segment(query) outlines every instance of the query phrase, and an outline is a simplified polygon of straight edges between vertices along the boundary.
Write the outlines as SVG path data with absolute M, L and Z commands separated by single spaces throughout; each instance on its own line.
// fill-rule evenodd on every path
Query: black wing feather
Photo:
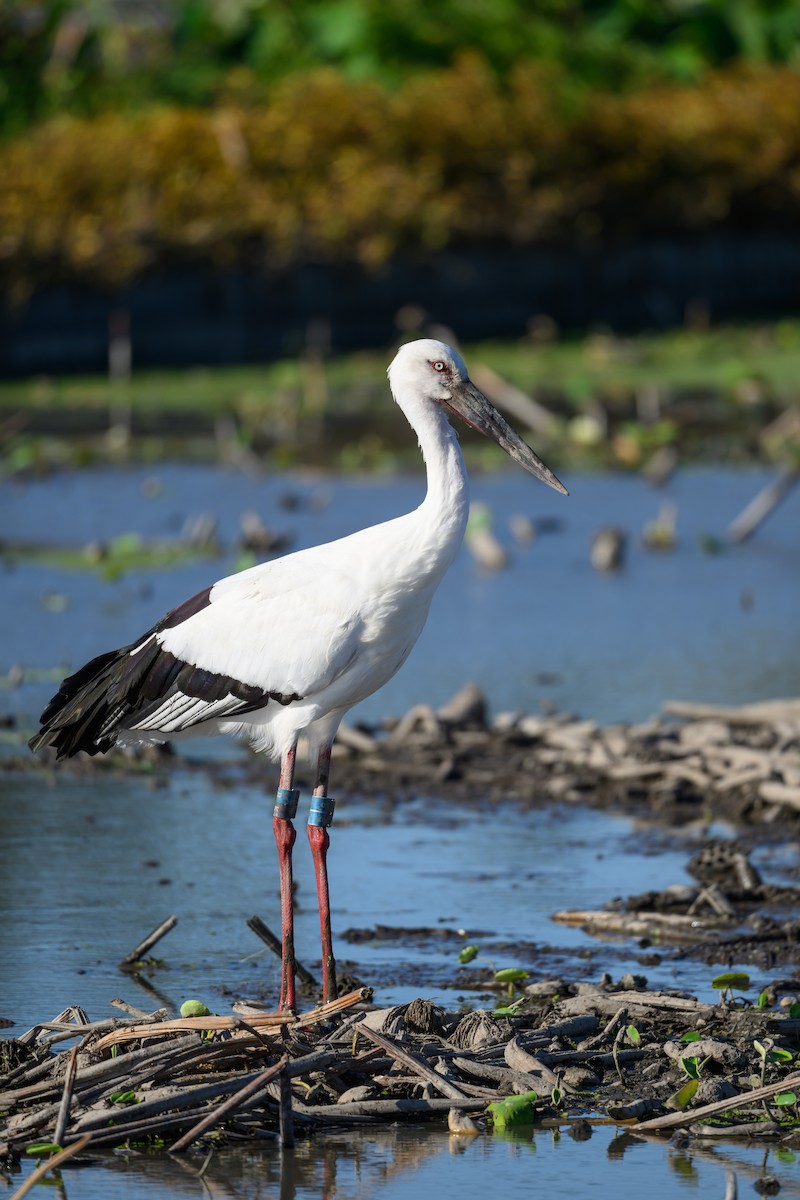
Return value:
M 133 729 L 174 732 L 198 725 L 210 717 L 243 715 L 266 706 L 271 699 L 286 705 L 301 697 L 266 691 L 226 675 L 218 674 L 187 663 L 161 648 L 155 635 L 163 629 L 176 627 L 210 603 L 210 587 L 171 611 L 139 641 L 97 657 L 63 681 L 57 694 L 50 700 L 41 717 L 41 730 L 28 742 L 33 751 L 47 745 L 55 747 L 58 758 L 68 757 L 82 750 L 92 755 L 112 748 L 121 732 Z M 169 704 L 176 697 L 185 698 L 186 704 Z

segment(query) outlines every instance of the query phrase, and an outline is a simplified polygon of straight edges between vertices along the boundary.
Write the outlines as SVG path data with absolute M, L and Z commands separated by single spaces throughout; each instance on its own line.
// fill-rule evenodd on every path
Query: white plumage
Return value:
M 447 416 L 454 413 L 497 442 L 526 469 L 561 492 L 566 490 L 471 382 L 461 356 L 441 342 L 425 338 L 402 347 L 388 370 L 392 394 L 417 434 L 427 470 L 427 495 L 415 511 L 329 543 L 297 552 L 228 577 L 171 612 L 138 642 L 100 657 L 66 680 L 42 716 L 42 729 L 31 742 L 33 748 L 53 744 L 61 757 L 83 749 L 94 754 L 117 742 L 147 741 L 218 732 L 244 736 L 282 765 L 281 786 L 291 791 L 296 743 L 304 735 L 318 763 L 316 796 L 325 798 L 331 744 L 346 711 L 382 686 L 402 665 L 423 629 L 435 590 L 461 546 L 468 515 L 468 479 L 457 438 Z M 295 1004 L 291 953 L 284 963 L 283 1002 Z M 284 944 L 290 931 L 284 903 Z M 282 892 L 287 883 L 282 857 Z

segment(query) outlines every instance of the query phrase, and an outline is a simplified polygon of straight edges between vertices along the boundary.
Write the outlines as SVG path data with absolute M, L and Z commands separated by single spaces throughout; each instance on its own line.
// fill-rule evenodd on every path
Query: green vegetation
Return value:
M 794 0 L 703 0 L 690 4 L 655 0 L 545 0 L 532 6 L 519 0 L 442 0 L 433 6 L 420 0 L 243 0 L 164 0 L 160 3 L 119 6 L 95 0 L 5 0 L 0 9 L 0 130 L 18 130 L 33 121 L 66 111 L 88 113 L 160 103 L 206 106 L 235 95 L 260 104 L 280 78 L 323 65 L 338 69 L 348 78 L 394 85 L 421 71 L 448 68 L 463 49 L 480 52 L 497 75 L 507 74 L 521 60 L 556 65 L 571 80 L 572 90 L 593 86 L 614 89 L 636 87 L 656 79 L 695 80 L 707 69 L 736 61 L 797 62 L 800 39 L 800 12 Z
M 488 1104 L 486 1110 L 492 1119 L 493 1129 L 498 1132 L 520 1126 L 528 1126 L 532 1124 L 534 1116 L 534 1109 L 538 1096 L 534 1090 L 529 1092 L 509 1097 L 503 1100 Z
M 702 87 L 669 83 L 630 93 L 591 92 L 572 98 L 564 82 L 539 64 L 518 64 L 501 82 L 478 56 L 467 56 L 440 72 L 411 78 L 395 92 L 327 69 L 290 77 L 273 87 L 263 107 L 232 102 L 211 110 L 164 107 L 86 117 L 57 116 L 7 143 L 0 181 L 0 284 L 18 303 L 39 286 L 65 279 L 118 287 L 146 271 L 190 263 L 275 265 L 312 261 L 352 261 L 374 268 L 401 250 L 434 251 L 453 246 L 599 245 L 610 239 L 701 233 L 719 229 L 797 229 L 799 200 L 795 167 L 800 151 L 800 72 L 787 68 L 739 68 L 708 75 Z
M 52 466 L 127 459 L 154 460 L 179 456 L 235 462 L 254 454 L 277 467 L 312 463 L 340 470 L 387 470 L 419 463 L 415 439 L 388 397 L 386 373 L 388 350 L 344 356 L 313 364 L 313 379 L 304 358 L 256 367 L 135 372 L 128 384 L 102 377 L 31 380 L 0 384 L 0 422 L 8 429 L 2 466 L 7 474 L 45 470 Z M 800 322 L 681 331 L 623 339 L 600 333 L 581 339 L 559 340 L 554 329 L 520 341 L 480 343 L 463 350 L 476 378 L 485 366 L 543 404 L 553 418 L 546 431 L 536 430 L 531 439 L 553 468 L 641 468 L 657 454 L 674 450 L 683 461 L 769 462 L 785 468 L 800 462 Z M 505 462 L 503 454 L 482 438 L 460 431 L 471 467 L 491 469 Z M 141 548 L 123 543 L 97 565 L 105 571 L 123 558 L 135 559 Z M 118 425 L 120 409 L 130 413 L 126 431 Z

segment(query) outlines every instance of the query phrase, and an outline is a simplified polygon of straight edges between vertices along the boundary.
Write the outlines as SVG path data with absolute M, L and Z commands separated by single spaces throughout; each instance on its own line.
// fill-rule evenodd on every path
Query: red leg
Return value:
M 327 827 L 332 821 L 334 802 L 326 796 L 330 769 L 331 747 L 327 746 L 320 750 L 317 773 L 317 785 L 314 790 L 308 826 L 308 835 L 314 864 L 319 908 L 322 953 L 323 1001 L 327 1002 L 336 998 L 337 992 L 335 962 L 332 945 L 330 907 L 327 868 L 327 853 L 330 843 Z
M 295 745 L 282 758 L 280 781 L 273 817 L 273 830 L 278 850 L 280 883 L 282 946 L 281 988 L 279 1005 L 280 1009 L 296 1010 L 293 905 L 292 851 L 296 838 L 296 831 L 292 823 L 297 808 L 297 792 L 292 788 L 296 751 Z

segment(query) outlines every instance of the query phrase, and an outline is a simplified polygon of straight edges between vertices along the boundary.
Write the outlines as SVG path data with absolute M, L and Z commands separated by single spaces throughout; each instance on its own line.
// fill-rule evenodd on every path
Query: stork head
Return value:
M 410 402 L 438 404 L 450 414 L 455 414 L 476 431 L 496 442 L 513 459 L 533 475 L 564 495 L 569 493 L 552 472 L 508 423 L 480 390 L 471 381 L 464 361 L 453 348 L 436 339 L 421 339 L 402 346 L 387 371 L 394 396 L 404 408 Z

